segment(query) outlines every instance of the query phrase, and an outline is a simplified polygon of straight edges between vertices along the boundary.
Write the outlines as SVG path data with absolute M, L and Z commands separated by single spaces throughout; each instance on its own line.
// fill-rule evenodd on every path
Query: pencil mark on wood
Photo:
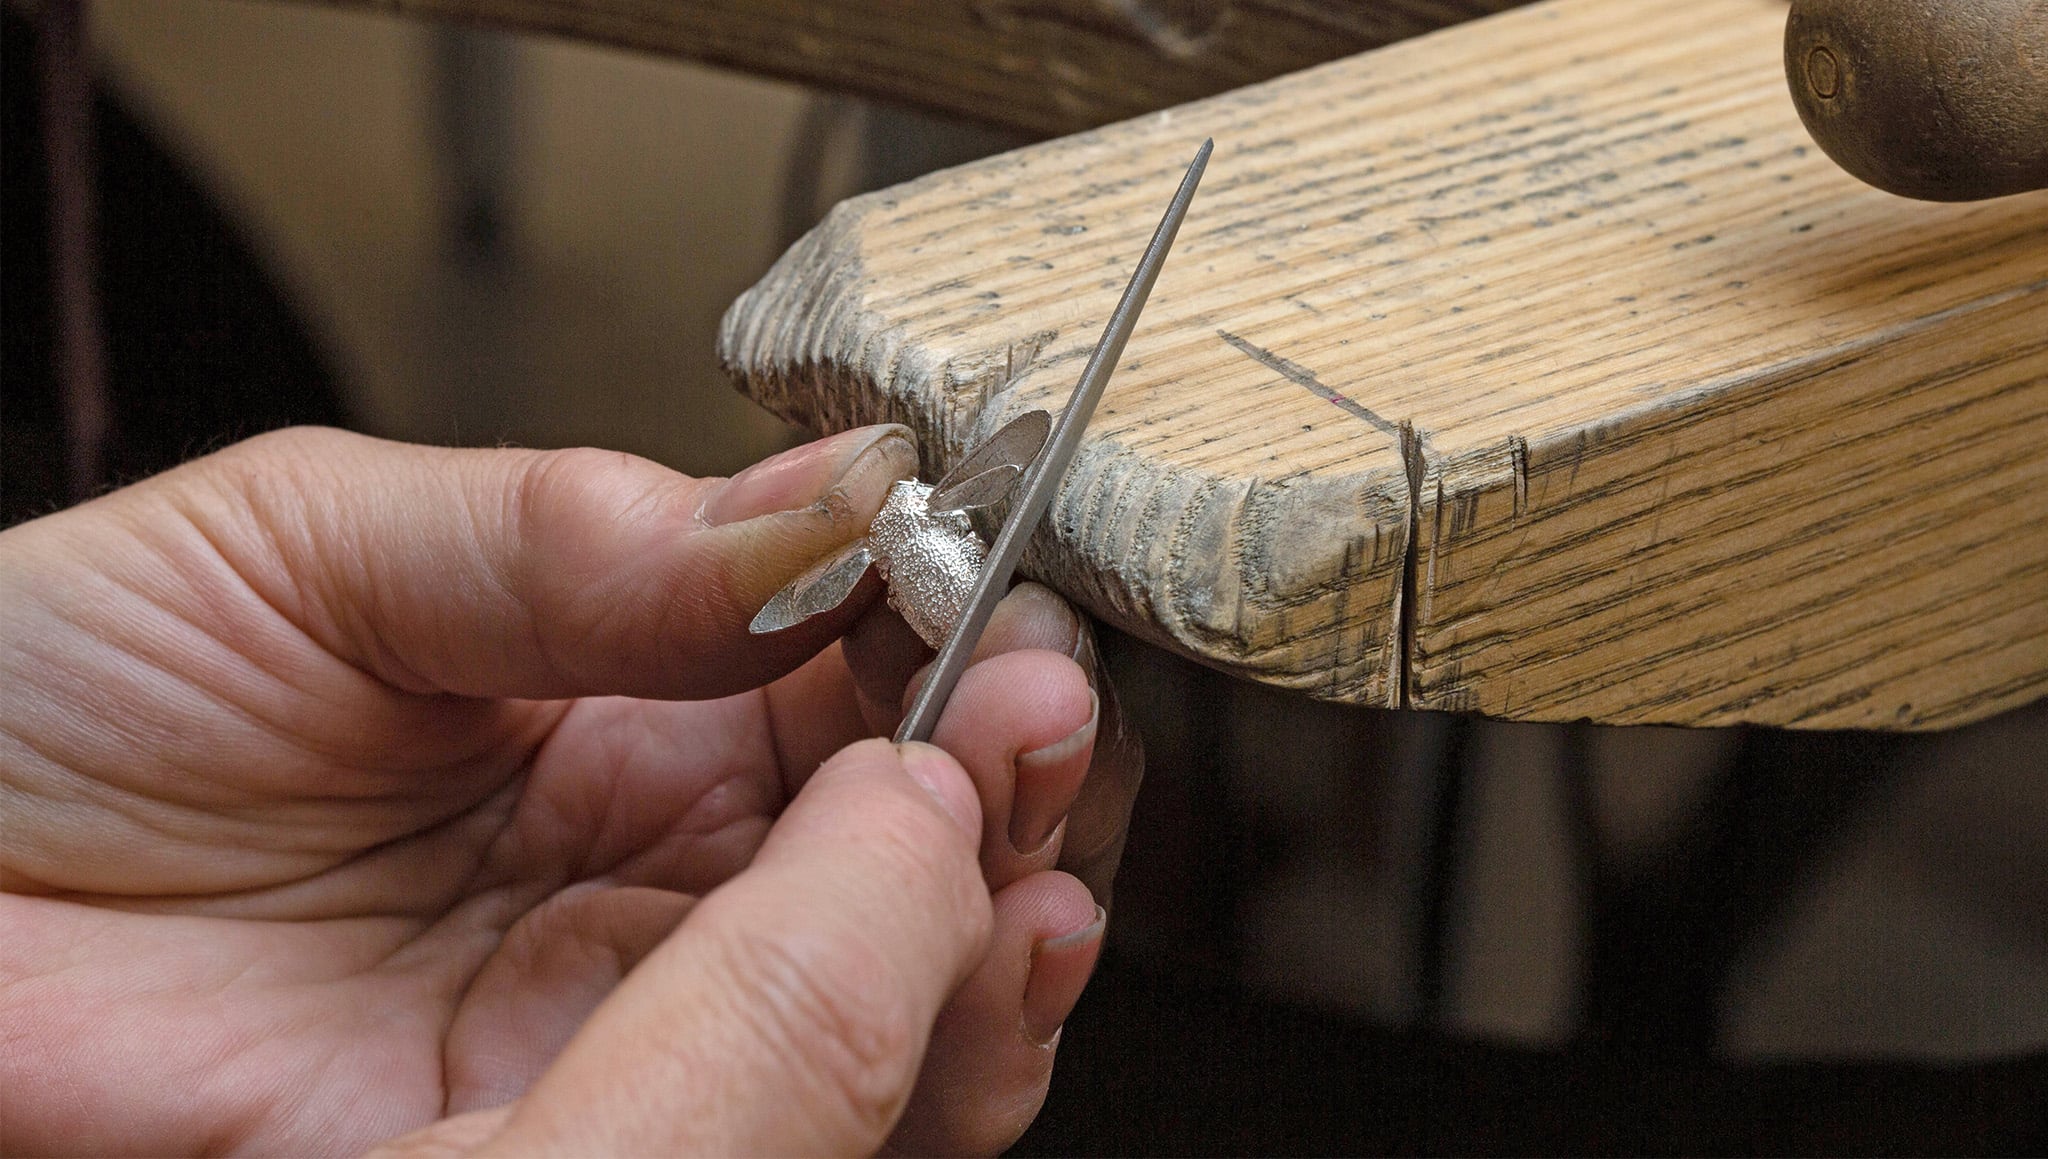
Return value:
M 1293 361 L 1273 353 L 1230 332 L 1219 328 L 1216 332 L 1224 341 L 1254 360 L 1372 426 L 1383 433 L 1398 438 L 1403 438 L 1404 425 L 1388 421 L 1371 410 L 1324 384 L 1308 369 Z

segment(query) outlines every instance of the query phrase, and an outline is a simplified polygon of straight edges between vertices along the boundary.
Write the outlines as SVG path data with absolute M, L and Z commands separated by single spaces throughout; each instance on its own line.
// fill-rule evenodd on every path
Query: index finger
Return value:
M 1099 723 L 1090 764 L 1068 809 L 1057 867 L 1078 876 L 1100 903 L 1107 904 L 1143 772 L 1143 742 L 1127 723 L 1101 664 L 1092 626 L 1059 595 L 1038 583 L 1019 583 L 999 604 L 976 649 L 975 661 L 1018 650 L 1041 649 L 1067 655 L 1079 664 L 1099 698 Z M 932 653 L 895 614 L 879 604 L 853 626 L 842 646 L 868 726 L 883 735 L 893 731 L 910 683 Z

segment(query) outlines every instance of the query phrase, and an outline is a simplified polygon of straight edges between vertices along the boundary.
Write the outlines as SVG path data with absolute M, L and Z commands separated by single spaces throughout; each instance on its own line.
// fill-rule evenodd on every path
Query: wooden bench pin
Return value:
M 889 582 L 889 602 L 940 656 L 895 736 L 898 742 L 928 739 L 1031 535 L 1072 464 L 1082 434 L 1123 351 L 1190 204 L 1214 145 L 1206 139 L 1191 163 L 1115 309 L 1056 426 L 1042 409 L 1020 415 L 967 455 L 934 487 L 911 480 L 895 484 L 866 536 L 806 572 L 770 599 L 749 627 L 755 634 L 779 631 L 843 603 L 872 562 Z M 1021 482 L 1022 488 L 991 548 L 983 549 L 966 513 L 1002 502 Z

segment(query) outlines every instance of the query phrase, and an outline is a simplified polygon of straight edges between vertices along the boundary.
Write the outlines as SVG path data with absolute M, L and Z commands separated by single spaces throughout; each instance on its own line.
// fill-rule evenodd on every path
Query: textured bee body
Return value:
M 940 647 L 962 617 L 988 550 L 963 511 L 932 511 L 928 504 L 934 488 L 913 479 L 895 484 L 870 527 L 867 543 L 883 578 L 888 582 L 888 602 L 928 645 Z
M 969 512 L 989 508 L 1005 500 L 1044 444 L 1050 430 L 1050 415 L 1033 409 L 1012 420 L 969 454 L 935 486 L 910 479 L 892 486 L 866 535 L 812 567 L 771 598 L 749 625 L 754 633 L 778 632 L 842 604 L 872 564 L 887 582 L 889 603 L 927 644 L 939 649 L 963 619 L 990 549 L 974 530 Z

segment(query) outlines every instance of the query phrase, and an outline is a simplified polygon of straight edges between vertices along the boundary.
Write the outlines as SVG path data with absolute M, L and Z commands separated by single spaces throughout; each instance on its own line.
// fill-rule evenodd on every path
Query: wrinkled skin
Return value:
M 615 453 L 431 450 L 319 430 L 268 435 L 0 536 L 0 1124 L 9 1152 L 537 1152 L 1001 1150 L 1027 1125 L 1043 1097 L 1059 1027 L 1090 972 L 1141 759 L 1098 684 L 1086 625 L 1050 591 L 1024 584 L 1006 600 L 929 747 L 882 742 L 926 652 L 866 582 L 844 609 L 770 637 L 748 637 L 745 623 L 778 586 L 855 536 L 915 458 L 901 428 L 866 428 L 799 449 L 730 480 L 694 480 Z

